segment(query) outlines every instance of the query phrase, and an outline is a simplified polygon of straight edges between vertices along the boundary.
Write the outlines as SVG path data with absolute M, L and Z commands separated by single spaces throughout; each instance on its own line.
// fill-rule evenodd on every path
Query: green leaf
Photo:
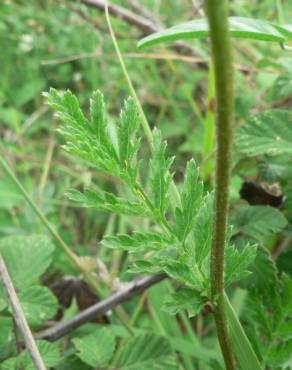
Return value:
M 135 261 L 134 266 L 127 270 L 133 273 L 157 274 L 163 272 L 166 265 L 169 261 L 171 263 L 177 256 L 177 248 L 173 247 L 168 247 L 158 251 L 154 255 L 152 255 L 147 259 L 145 259 L 149 256 L 145 256 L 143 260 L 139 260 Z
M 138 253 L 146 251 L 155 250 L 160 250 L 165 247 L 173 243 L 173 241 L 163 234 L 152 232 L 136 232 L 131 236 L 124 234 L 119 234 L 116 236 L 107 236 L 103 239 L 102 244 L 107 247 L 117 249 L 125 250 L 131 253 Z
M 144 335 L 136 336 L 130 339 L 121 351 L 118 363 L 118 368 L 122 370 L 159 370 L 166 369 L 173 370 L 178 369 L 178 362 L 168 341 L 165 337 L 157 336 L 153 334 L 146 334 Z
M 229 17 L 229 28 L 232 37 L 239 38 L 266 41 L 271 41 L 281 43 L 285 42 L 287 38 L 291 38 L 291 30 L 286 26 L 275 26 L 268 22 L 262 20 L 240 17 Z M 142 39 L 138 44 L 139 47 L 142 47 L 154 45 L 161 43 L 186 39 L 205 38 L 209 36 L 209 26 L 206 18 L 200 19 L 181 24 L 159 32 L 150 35 Z
M 284 215 L 277 209 L 273 207 L 267 206 L 256 206 L 244 205 L 237 209 L 233 222 L 236 227 L 236 231 L 241 232 L 256 239 L 260 239 L 264 236 L 270 235 L 278 233 L 283 230 L 288 223 Z
M 291 364 L 292 344 L 292 339 L 291 339 L 273 347 L 269 353 L 267 360 L 267 363 L 271 366 L 278 366 L 276 367 L 282 366 L 282 369 L 290 369 Z
M 117 155 L 108 133 L 105 121 L 105 117 L 103 97 L 99 91 L 95 92 L 91 100 L 91 122 L 86 118 L 80 108 L 79 103 L 75 95 L 68 91 L 63 94 L 51 88 L 49 93 L 45 93 L 46 98 L 49 105 L 56 110 L 63 124 L 59 131 L 65 137 L 66 141 L 64 148 L 67 152 L 86 161 L 90 164 L 104 172 L 109 173 L 116 176 L 120 176 L 120 167 Z
M 246 245 L 241 252 L 234 247 L 229 244 L 225 249 L 225 270 L 224 268 L 225 275 L 225 286 L 227 286 L 234 282 L 238 281 L 248 276 L 250 273 L 247 269 L 248 266 L 252 264 L 256 257 L 257 253 L 257 245 Z
M 109 212 L 113 213 L 131 215 L 144 217 L 148 217 L 150 216 L 143 204 L 134 202 L 130 202 L 114 195 L 115 194 L 104 192 L 98 192 L 88 189 L 87 189 L 82 193 L 74 189 L 72 189 L 67 192 L 67 196 L 73 201 L 80 203 L 80 206 L 90 208 L 95 208 L 103 210 Z
M 22 202 L 23 204 L 23 197 L 22 195 L 11 180 L 7 178 L 2 178 L 4 179 L 0 179 L 0 209 L 10 209 L 14 207 L 19 206 Z
M 194 227 L 199 208 L 202 202 L 203 190 L 203 183 L 198 181 L 198 173 L 196 165 L 193 159 L 187 163 L 185 179 L 183 189 L 181 195 L 181 209 L 177 208 L 175 213 L 176 219 L 176 233 L 179 239 L 184 242 L 190 232 Z
M 266 156 L 262 157 L 258 164 L 259 175 L 262 180 L 267 182 L 271 184 L 279 181 L 282 182 L 288 180 L 292 178 L 292 157 L 285 154 L 274 157 Z
M 58 307 L 58 303 L 57 299 L 54 295 L 48 288 L 39 286 L 32 286 L 25 289 L 19 293 L 19 299 L 26 318 L 31 326 L 39 326 L 45 321 L 53 318 L 57 311 Z
M 165 299 L 164 298 L 162 309 L 172 315 L 176 314 L 184 309 L 188 312 L 188 316 L 191 317 L 195 316 L 200 313 L 201 309 L 203 308 L 205 303 L 207 302 L 207 298 L 200 295 L 200 293 L 188 288 L 183 288 L 170 295 Z
M 204 260 L 210 253 L 212 244 L 213 224 L 213 214 L 214 200 L 213 193 L 209 193 L 205 198 L 203 202 L 201 207 L 198 212 L 198 216 L 194 228 L 195 253 L 195 260 L 198 265 L 201 266 Z M 193 249 L 193 245 L 190 245 L 190 249 Z
M 276 286 L 277 282 L 277 271 L 275 263 L 272 259 L 271 255 L 267 249 L 261 246 L 258 246 L 257 255 L 253 263 L 250 267 L 251 276 L 246 279 L 242 282 L 240 284 L 247 289 L 262 293 L 269 290 L 271 287 Z
M 39 277 L 45 272 L 51 263 L 54 246 L 48 237 L 40 235 L 34 235 L 30 236 L 14 236 L 3 238 L 1 239 L 0 248 L 6 263 L 9 272 L 16 287 L 21 290 L 22 289 L 27 288 L 38 282 Z
M 226 294 L 225 295 L 225 303 L 226 311 L 231 338 L 236 357 L 238 361 L 239 365 L 242 370 L 262 370 L 262 367 L 248 339 L 234 310 Z
M 204 290 L 204 280 L 197 267 L 197 265 L 190 267 L 185 263 L 179 260 L 171 260 L 173 261 L 168 261 L 164 263 L 163 269 L 168 275 L 179 282 L 184 284 L 189 287 L 194 289 L 200 291 Z
M 93 368 L 106 367 L 111 360 L 114 354 L 115 348 L 115 338 L 108 328 L 99 328 L 93 332 L 88 335 L 81 338 L 74 338 L 73 341 L 75 347 L 77 351 L 77 356 L 85 363 L 93 367 Z
M 108 148 L 112 148 L 112 144 L 110 142 L 109 138 L 107 122 L 105 112 L 105 106 L 103 94 L 98 90 L 93 93 L 91 100 L 90 101 L 90 108 L 91 120 L 93 128 L 93 131 L 96 136 L 98 142 L 103 144 Z
M 172 177 L 169 171 L 174 159 L 175 158 L 167 158 L 165 153 L 166 149 L 166 142 L 162 142 L 161 137 L 161 133 L 158 129 L 154 129 L 153 134 L 153 157 L 151 160 L 150 170 L 151 168 L 150 180 L 152 193 L 154 198 L 153 203 L 155 207 L 158 211 L 158 216 L 163 218 L 167 209 L 169 200 L 168 195 L 171 181 Z
M 135 134 L 139 126 L 140 122 L 139 112 L 134 99 L 130 98 L 125 102 L 124 110 L 121 113 L 120 117 L 120 121 L 118 129 L 119 156 L 121 165 L 123 167 L 128 171 L 133 171 L 133 165 L 130 163 L 136 154 L 140 144 L 140 141 L 135 140 Z M 135 175 L 135 169 L 134 172 Z
M 264 367 L 286 369 L 290 360 L 291 363 L 291 342 L 292 344 L 291 334 L 287 330 L 292 321 L 292 309 L 291 305 L 292 297 L 292 279 L 288 276 L 282 273 L 281 280 L 264 292 L 251 292 L 248 303 L 248 308 L 246 318 L 247 320 L 257 324 L 256 336 L 262 341 L 261 350 L 261 355 L 263 359 Z
M 292 276 L 292 250 L 289 250 L 289 251 L 282 253 L 279 255 L 276 261 L 277 267 L 280 272 L 284 272 L 290 276 L 291 278 Z
M 84 115 L 79 105 L 78 98 L 68 90 L 62 94 L 56 90 L 51 88 L 49 93 L 42 93 L 47 99 L 47 103 L 57 111 L 59 116 L 62 121 L 72 127 L 87 129 L 85 128 L 89 126 L 89 121 Z
M 37 345 L 39 349 L 42 358 L 47 368 L 52 368 L 59 364 L 61 360 L 60 350 L 59 352 L 58 344 L 54 343 L 50 343 L 46 341 L 42 340 L 41 341 L 37 341 Z M 13 370 L 17 369 L 28 370 L 35 370 L 35 366 L 31 359 L 30 353 L 26 349 L 17 357 L 11 358 L 5 361 L 1 365 L 1 370 Z
M 163 266 L 163 261 L 154 257 L 155 258 L 153 258 L 149 260 L 139 260 L 135 261 L 134 265 L 127 270 L 131 273 L 140 274 L 157 274 L 162 272 L 163 271 L 162 264 Z
M 259 114 L 250 118 L 238 131 L 235 139 L 237 147 L 240 152 L 249 156 L 255 156 L 265 154 L 273 156 L 283 154 L 292 154 L 292 112 L 281 110 L 271 110 Z

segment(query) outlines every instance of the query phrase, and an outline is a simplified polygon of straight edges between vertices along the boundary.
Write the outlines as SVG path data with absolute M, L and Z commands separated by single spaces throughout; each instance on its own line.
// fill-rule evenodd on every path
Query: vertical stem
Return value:
M 235 364 L 228 327 L 224 302 L 224 250 L 226 239 L 226 235 L 228 208 L 228 199 L 231 163 L 232 130 L 233 112 L 233 69 L 230 38 L 228 27 L 228 0 L 206 0 L 206 10 L 209 22 L 212 53 L 215 75 L 216 103 L 217 152 L 216 161 L 215 194 L 215 208 L 214 229 L 211 264 L 211 293 L 214 304 L 214 313 L 217 330 L 217 334 L 224 359 L 227 370 L 235 370 Z
M 21 331 L 23 335 L 25 343 L 27 348 L 30 353 L 32 360 L 37 370 L 46 370 L 46 368 L 37 346 L 29 327 L 24 314 L 15 290 L 3 259 L 0 252 L 0 277 L 3 283 L 4 288 L 6 291 L 7 296 L 9 300 L 14 313 L 14 318 L 17 325 Z

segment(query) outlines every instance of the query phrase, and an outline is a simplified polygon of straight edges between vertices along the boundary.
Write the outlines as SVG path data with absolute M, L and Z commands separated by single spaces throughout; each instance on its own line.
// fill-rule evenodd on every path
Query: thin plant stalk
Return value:
M 217 145 L 216 167 L 215 182 L 215 207 L 213 241 L 211 263 L 211 293 L 214 306 L 214 314 L 218 337 L 225 364 L 227 370 L 235 370 L 235 361 L 230 336 L 225 308 L 224 291 L 224 252 L 226 239 L 229 187 L 230 179 L 232 134 L 234 102 L 233 93 L 233 68 L 230 37 L 228 23 L 228 1 L 224 0 L 206 0 L 206 10 L 209 23 L 212 54 L 215 76 L 216 113 Z
M 4 260 L 0 252 L 0 276 L 9 301 L 13 311 L 13 315 L 16 323 L 23 335 L 25 344 L 31 356 L 33 362 L 37 370 L 46 370 L 46 368 L 29 326 L 26 319 L 18 298 L 14 287 Z
M 151 153 L 153 150 L 153 137 L 151 129 L 137 94 L 129 75 L 121 52 L 112 26 L 109 14 L 108 5 L 106 0 L 104 7 L 106 19 L 112 41 L 120 64 L 131 94 L 135 101 L 142 119 L 142 125 Z M 174 208 L 181 205 L 180 195 L 174 182 L 172 180 L 170 189 L 172 201 L 172 205 Z

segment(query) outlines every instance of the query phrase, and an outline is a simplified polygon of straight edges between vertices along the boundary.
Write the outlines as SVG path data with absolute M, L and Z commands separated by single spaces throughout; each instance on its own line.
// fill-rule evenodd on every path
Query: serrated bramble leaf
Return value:
M 105 328 L 100 328 L 86 336 L 79 338 L 74 338 L 73 343 L 77 350 L 77 356 L 85 363 L 95 368 L 106 367 L 109 363 L 113 357 L 116 345 L 114 336 L 109 329 Z
M 264 236 L 278 233 L 283 230 L 288 223 L 284 215 L 277 209 L 273 207 L 267 206 L 256 206 L 244 205 L 237 209 L 235 216 L 232 223 L 236 226 L 236 230 L 254 238 L 259 239 Z
M 257 292 L 262 293 L 269 290 L 272 286 L 276 286 L 277 282 L 277 271 L 275 263 L 272 259 L 271 255 L 267 249 L 259 245 L 257 251 L 257 255 L 255 259 L 253 264 L 249 268 L 250 273 L 251 271 L 251 276 L 246 279 L 240 283 L 243 287 Z
M 117 196 L 111 193 L 103 192 L 98 192 L 88 189 L 87 189 L 82 193 L 74 189 L 67 192 L 68 197 L 73 201 L 80 203 L 81 207 L 95 208 L 103 210 L 109 212 L 120 214 L 132 215 L 144 217 L 148 217 L 150 216 L 143 204 L 135 202 L 131 202 Z
M 200 295 L 200 293 L 188 288 L 183 288 L 168 296 L 163 302 L 162 309 L 172 315 L 176 314 L 181 311 L 185 310 L 188 312 L 188 316 L 191 317 L 195 316 L 199 314 L 204 305 L 207 301 L 207 298 Z
M 153 156 L 151 160 L 150 170 L 151 170 L 150 178 L 151 188 L 153 196 L 153 203 L 155 207 L 158 211 L 158 217 L 164 217 L 166 211 L 168 206 L 169 198 L 169 190 L 172 177 L 169 171 L 174 159 L 175 158 L 167 158 L 165 153 L 166 149 L 166 142 L 163 142 L 161 138 L 161 133 L 158 129 L 154 129 L 153 134 Z
M 12 236 L 1 239 L 0 248 L 6 263 L 9 272 L 12 278 L 14 284 L 19 290 L 29 287 L 38 282 L 39 277 L 45 272 L 51 263 L 54 246 L 48 237 L 40 235 L 33 235 L 31 236 Z
M 163 369 L 178 370 L 178 363 L 174 353 L 166 337 L 157 336 L 153 334 L 146 334 L 144 335 L 136 336 L 130 339 L 122 349 L 119 357 L 118 368 L 122 370 L 161 370 Z
M 194 227 L 199 208 L 202 202 L 203 190 L 203 184 L 198 179 L 198 174 L 197 167 L 193 159 L 187 163 L 185 179 L 183 188 L 181 196 L 181 208 L 177 208 L 175 213 L 176 223 L 176 233 L 179 239 L 184 242 L 190 232 Z
M 57 299 L 51 291 L 47 287 L 37 286 L 32 286 L 23 290 L 19 294 L 19 298 L 21 306 L 24 312 L 26 318 L 31 326 L 39 326 L 47 320 L 52 319 L 56 313 L 58 308 L 58 303 Z
M 225 276 L 225 287 L 236 281 L 238 281 L 248 276 L 250 273 L 247 269 L 253 262 L 255 260 L 257 253 L 257 245 L 246 245 L 241 252 L 233 246 L 229 245 L 225 249 L 225 270 L 224 268 Z
M 277 27 L 270 23 L 262 20 L 242 17 L 229 17 L 229 27 L 231 36 L 237 38 L 277 42 L 282 43 L 291 37 L 291 30 L 286 26 L 277 26 Z M 150 35 L 142 39 L 138 44 L 139 47 L 149 46 L 158 44 L 165 42 L 175 41 L 185 39 L 206 38 L 209 34 L 209 28 L 207 18 L 203 18 L 174 26 L 170 28 Z
M 50 343 L 46 341 L 42 340 L 41 341 L 37 341 L 37 345 L 39 349 L 42 358 L 47 368 L 53 368 L 59 364 L 61 360 L 61 356 L 59 348 L 57 343 Z M 32 361 L 30 353 L 26 349 L 17 357 L 10 358 L 9 360 L 4 361 L 1 365 L 1 370 L 13 370 L 17 369 L 28 370 L 35 370 L 35 365 Z
M 249 156 L 254 156 L 266 154 L 272 156 L 284 154 L 292 154 L 292 114 L 290 111 L 280 110 L 273 110 L 264 112 L 250 118 L 238 131 L 236 137 L 236 146 L 240 152 Z
M 172 244 L 175 242 L 165 235 L 154 232 L 136 232 L 131 235 L 119 234 L 115 236 L 107 236 L 103 239 L 102 244 L 107 247 L 117 249 L 126 250 L 132 253 L 139 253 L 145 251 L 155 250 L 159 250 Z

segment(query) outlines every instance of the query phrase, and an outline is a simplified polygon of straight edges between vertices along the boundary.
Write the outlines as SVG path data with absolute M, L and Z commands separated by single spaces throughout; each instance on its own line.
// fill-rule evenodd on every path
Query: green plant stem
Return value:
M 207 110 L 206 115 L 204 119 L 204 134 L 203 157 L 204 161 L 203 170 L 203 176 L 204 180 L 208 180 L 213 168 L 213 161 L 210 155 L 214 150 L 215 142 L 214 144 L 215 138 L 215 122 L 214 113 L 215 103 L 214 105 L 215 91 L 214 68 L 211 61 L 209 66 L 208 83 L 208 89 L 207 106 Z
M 211 266 L 211 294 L 214 305 L 214 314 L 219 342 L 227 370 L 235 370 L 235 363 L 228 326 L 225 308 L 224 297 L 224 251 L 226 239 L 227 220 L 228 210 L 228 200 L 231 164 L 232 129 L 233 117 L 233 67 L 228 22 L 228 1 L 224 0 L 206 0 L 206 10 L 209 23 L 212 54 L 215 75 L 216 109 L 217 147 L 216 165 L 215 186 L 215 211 Z
M 112 27 L 109 14 L 107 2 L 105 2 L 105 14 L 111 38 L 120 64 L 128 85 L 130 90 L 131 94 L 134 98 L 140 113 L 142 120 L 142 124 L 148 143 L 151 148 L 153 147 L 153 139 L 152 132 L 147 120 L 140 102 L 136 93 L 135 89 L 129 76 L 122 56 Z

